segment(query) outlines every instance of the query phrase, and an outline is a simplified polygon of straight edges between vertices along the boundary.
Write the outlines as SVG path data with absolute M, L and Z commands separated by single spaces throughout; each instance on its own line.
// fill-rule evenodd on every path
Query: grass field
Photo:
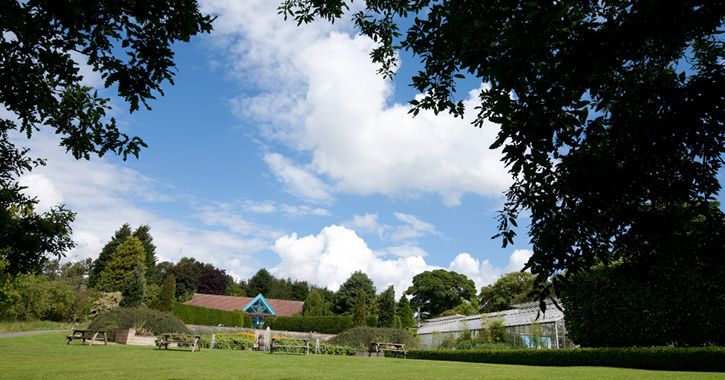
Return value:
M 538 367 L 380 358 L 277 354 L 243 351 L 203 350 L 192 353 L 188 348 L 159 350 L 154 347 L 94 344 L 91 348 L 76 341 L 66 346 L 65 333 L 48 333 L 44 334 L 0 339 L 0 379 L 232 379 L 447 379 L 725 379 L 725 373 L 710 373 L 651 371 L 596 367 Z

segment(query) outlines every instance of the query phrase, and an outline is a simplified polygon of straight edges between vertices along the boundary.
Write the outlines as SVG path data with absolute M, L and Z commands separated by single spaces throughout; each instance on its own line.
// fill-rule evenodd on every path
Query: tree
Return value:
M 119 246 L 126 241 L 127 238 L 131 236 L 132 232 L 131 228 L 129 224 L 124 224 L 116 231 L 111 239 L 103 248 L 98 257 L 94 262 L 89 276 L 88 283 L 89 287 L 95 287 L 99 279 L 100 275 L 104 270 Z
M 476 294 L 474 281 L 470 280 L 464 275 L 452 271 L 448 271 L 441 269 L 423 272 L 413 277 L 413 285 L 409 287 L 406 293 L 412 295 L 411 306 L 414 309 L 420 308 L 420 312 L 432 316 L 437 315 L 448 309 L 452 309 L 465 301 L 470 301 Z
M 142 265 L 145 261 L 145 252 L 142 244 L 137 238 L 130 236 L 117 248 L 100 276 L 96 286 L 99 290 L 108 292 L 119 291 L 123 290 L 124 281 L 140 262 Z
M 356 298 L 353 316 L 353 327 L 357 327 L 366 326 L 366 292 L 362 289 L 357 290 Z
M 106 118 L 106 112 L 110 107 L 110 99 L 101 97 L 91 88 L 83 86 L 77 59 L 85 61 L 103 77 L 106 87 L 115 87 L 119 96 L 128 101 L 132 112 L 155 97 L 155 93 L 163 94 L 162 85 L 166 80 L 173 84 L 174 67 L 172 45 L 177 41 L 187 41 L 198 33 L 211 31 L 211 17 L 200 14 L 195 0 L 178 0 L 170 7 L 166 1 L 154 0 L 139 2 L 67 2 L 60 6 L 54 2 L 10 0 L 4 2 L 0 14 L 0 62 L 0 106 L 11 115 L 0 119 L 0 255 L 8 261 L 7 270 L 14 273 L 38 272 L 42 259 L 47 255 L 62 257 L 73 245 L 71 224 L 76 215 L 62 206 L 53 207 L 48 213 L 38 214 L 32 210 L 37 201 L 24 195 L 17 181 L 18 176 L 45 162 L 27 157 L 28 149 L 16 147 L 10 140 L 9 132 L 30 137 L 41 128 L 51 129 L 62 138 L 60 143 L 77 159 L 113 152 L 126 159 L 128 155 L 138 156 L 140 149 L 146 146 L 141 139 L 121 133 L 114 118 Z
M 354 309 L 358 290 L 362 290 L 365 292 L 367 301 L 366 308 L 371 304 L 375 297 L 376 291 L 372 281 L 366 274 L 361 271 L 356 271 L 341 285 L 335 295 L 335 310 L 337 314 L 348 315 L 352 313 Z
M 82 289 L 87 282 L 86 276 L 88 275 L 93 261 L 90 257 L 81 261 L 73 261 L 62 264 L 60 268 L 60 280 L 66 283 L 75 289 Z
M 273 293 L 276 280 L 266 269 L 262 268 L 249 280 L 247 288 L 247 294 L 251 297 L 255 297 L 259 294 L 261 294 L 268 297 Z
M 301 281 L 295 280 L 292 284 L 292 300 L 303 301 L 305 300 L 310 292 L 310 284 L 306 281 Z
M 406 295 L 404 294 L 398 303 L 397 310 L 397 315 L 401 322 L 401 328 L 406 328 L 411 327 L 415 325 L 414 314 L 413 310 L 411 308 L 410 303 Z
M 378 309 L 378 327 L 389 328 L 396 328 L 396 323 L 395 317 L 396 315 L 396 310 L 395 293 L 393 285 L 391 285 L 376 298 Z
M 22 191 L 23 187 L 14 182 L 11 173 L 4 173 L 0 167 L 0 258 L 4 259 L 7 263 L 4 270 L 13 275 L 21 273 L 35 273 L 40 272 L 47 255 L 62 257 L 66 251 L 76 246 L 71 238 L 72 232 L 71 224 L 75 218 L 75 214 L 61 206 L 54 207 L 48 212 L 38 214 L 35 210 L 36 199 L 27 197 Z M 7 154 L 2 141 L 0 141 L 0 155 Z M 1 157 L 0 164 L 4 163 L 6 157 Z M 18 169 L 16 173 L 20 174 L 23 170 Z
M 175 298 L 176 288 L 176 281 L 172 273 L 165 277 L 161 288 L 158 306 L 158 310 L 163 312 L 170 313 L 173 311 L 173 303 Z
M 515 239 L 518 215 L 524 211 L 531 219 L 528 235 L 534 252 L 525 267 L 537 276 L 537 285 L 544 288 L 546 279 L 558 273 L 554 285 L 566 282 L 569 277 L 600 262 L 611 262 L 646 255 L 643 249 L 624 250 L 622 246 L 662 240 L 686 227 L 675 224 L 673 230 L 631 228 L 653 219 L 655 209 L 672 208 L 673 214 L 681 203 L 701 206 L 690 215 L 701 214 L 720 189 L 718 174 L 725 151 L 725 99 L 721 95 L 725 77 L 725 48 L 721 39 L 725 7 L 722 1 L 690 1 L 664 6 L 656 1 L 515 1 L 501 0 L 440 2 L 397 0 L 382 2 L 367 2 L 365 10 L 353 15 L 357 29 L 380 44 L 370 53 L 384 75 L 393 75 L 397 46 L 421 58 L 423 69 L 413 77 L 413 87 L 424 95 L 411 101 L 413 115 L 423 109 L 463 116 L 465 104 L 455 96 L 459 77 L 479 78 L 483 86 L 474 125 L 482 128 L 487 119 L 501 126 L 492 148 L 502 148 L 503 158 L 514 180 L 499 218 L 499 234 L 505 247 Z M 347 1 L 285 0 L 280 12 L 302 24 L 321 18 L 333 21 L 348 11 Z M 416 17 L 401 41 L 398 19 Z
M 133 271 L 124 281 L 124 285 L 122 291 L 122 298 L 119 306 L 126 308 L 136 308 L 141 307 L 144 298 L 146 281 L 144 273 L 145 269 L 143 264 L 139 262 Z
M 227 295 L 226 290 L 229 284 L 225 270 L 219 269 L 210 264 L 206 264 L 199 275 L 197 292 L 206 294 Z
M 526 272 L 513 272 L 504 275 L 491 285 L 485 286 L 480 291 L 479 296 L 480 312 L 487 313 L 501 311 L 509 309 L 512 304 L 535 301 L 537 299 L 534 290 L 534 286 L 535 276 Z
M 312 290 L 308 295 L 304 301 L 303 308 L 303 315 L 307 317 L 310 316 L 325 316 L 333 314 L 330 309 L 332 305 L 331 302 L 325 300 L 322 295 L 318 290 Z
M 247 296 L 246 291 L 246 285 L 247 287 L 246 281 L 242 280 L 236 282 L 232 276 L 227 275 L 228 283 L 229 284 L 226 289 L 226 294 L 231 295 L 229 296 L 245 297 Z
M 140 240 L 144 248 L 145 254 L 146 279 L 148 284 L 153 284 L 157 282 L 158 270 L 156 267 L 157 258 L 155 254 L 156 247 L 153 243 L 153 239 L 150 233 L 150 227 L 147 225 L 141 225 L 134 231 L 132 235 Z
M 204 267 L 204 264 L 197 261 L 194 258 L 182 257 L 182 259 L 172 267 L 168 268 L 167 275 L 170 274 L 174 276 L 176 280 L 176 299 L 181 301 L 182 300 L 190 299 L 197 290 L 199 278 Z

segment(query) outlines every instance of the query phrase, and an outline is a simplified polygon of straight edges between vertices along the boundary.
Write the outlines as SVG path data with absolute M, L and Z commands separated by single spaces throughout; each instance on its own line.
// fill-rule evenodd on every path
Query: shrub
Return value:
M 283 331 L 310 332 L 316 332 L 328 334 L 338 334 L 352 327 L 352 318 L 349 316 L 324 316 L 320 317 L 279 317 L 265 320 L 264 328 L 269 327 L 274 330 Z
M 201 340 L 202 347 L 209 348 L 214 335 L 214 349 L 242 350 L 246 350 L 254 346 L 255 342 L 256 342 L 254 334 L 247 332 L 239 332 L 237 333 L 226 333 L 206 334 L 202 335 Z
M 89 329 L 96 330 L 106 330 L 110 339 L 115 340 L 115 329 L 122 328 L 134 328 L 143 327 L 145 330 L 150 331 L 155 335 L 159 335 L 165 333 L 190 333 L 183 321 L 176 316 L 158 311 L 141 308 L 116 308 L 99 314 L 90 324 Z
M 340 346 L 349 346 L 358 349 L 365 349 L 369 348 L 372 342 L 400 343 L 405 344 L 406 348 L 414 348 L 418 347 L 418 342 L 408 331 L 403 329 L 383 328 L 357 327 L 346 331 L 328 340 L 327 343 Z
M 173 314 L 182 319 L 184 323 L 211 326 L 223 325 L 228 326 L 244 326 L 244 313 L 238 310 L 230 311 L 187 305 L 180 303 L 174 303 Z M 251 318 L 250 320 L 250 328 L 251 326 Z
M 252 320 L 251 316 L 247 315 L 244 315 L 243 320 L 243 327 L 248 328 L 252 328 Z
M 533 350 L 525 349 L 503 350 L 409 350 L 407 357 L 411 359 L 437 360 L 503 364 L 550 366 L 598 366 L 632 368 L 654 370 L 687 371 L 706 371 L 721 372 L 725 371 L 725 348 L 719 347 L 677 348 L 673 347 L 637 347 L 633 348 L 594 348 L 550 350 Z

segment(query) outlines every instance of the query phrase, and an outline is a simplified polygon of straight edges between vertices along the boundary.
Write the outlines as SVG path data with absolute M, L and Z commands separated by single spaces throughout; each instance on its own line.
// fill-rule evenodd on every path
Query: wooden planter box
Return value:
M 119 344 L 135 345 L 142 346 L 156 346 L 156 342 L 157 338 L 154 336 L 139 336 L 135 335 L 135 328 L 125 328 L 123 329 L 116 329 L 115 332 L 116 335 L 115 342 Z

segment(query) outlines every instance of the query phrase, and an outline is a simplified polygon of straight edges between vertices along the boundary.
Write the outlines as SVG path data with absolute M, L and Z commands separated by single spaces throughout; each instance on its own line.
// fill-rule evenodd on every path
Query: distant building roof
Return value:
M 183 303 L 189 305 L 230 311 L 237 310 L 244 310 L 244 308 L 257 298 L 247 297 L 239 297 L 218 295 L 202 294 L 197 293 L 193 295 L 192 300 Z M 292 316 L 297 312 L 302 312 L 304 302 L 300 301 L 296 301 L 272 299 L 265 299 L 271 308 L 275 311 L 277 316 Z
M 538 301 L 530 303 L 513 305 L 512 309 L 500 312 L 465 317 L 458 315 L 432 319 L 422 323 L 420 328 L 417 329 L 418 334 L 430 334 L 434 332 L 448 332 L 468 330 L 480 330 L 486 321 L 484 317 L 489 320 L 499 318 L 503 320 L 505 326 L 515 326 L 526 325 L 534 323 L 550 323 L 558 321 L 564 318 L 563 312 L 557 308 L 552 303 L 547 302 L 546 313 L 540 313 Z

